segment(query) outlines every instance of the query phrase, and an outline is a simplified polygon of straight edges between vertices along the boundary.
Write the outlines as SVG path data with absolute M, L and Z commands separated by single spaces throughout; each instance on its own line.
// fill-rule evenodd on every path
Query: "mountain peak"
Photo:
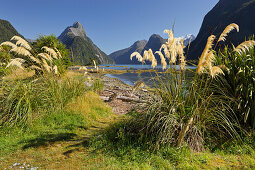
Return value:
M 81 22 L 76 21 L 73 25 L 74 28 L 81 28 L 83 26 L 79 23 Z
M 72 26 L 69 26 L 63 31 L 59 37 L 59 38 L 63 43 L 67 43 L 65 42 L 69 41 L 70 38 L 75 37 L 79 37 L 85 40 L 87 39 L 86 33 L 83 27 L 79 22 L 75 22 Z

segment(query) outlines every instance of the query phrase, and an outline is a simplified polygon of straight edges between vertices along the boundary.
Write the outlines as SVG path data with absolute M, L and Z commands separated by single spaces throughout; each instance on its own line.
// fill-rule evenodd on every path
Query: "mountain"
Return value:
M 92 64 L 92 60 L 96 60 L 99 64 L 112 64 L 115 62 L 96 46 L 91 39 L 87 36 L 85 31 L 83 27 L 79 22 L 75 22 L 72 26 L 67 27 L 61 34 L 58 38 L 63 43 L 71 50 L 71 59 L 74 63 L 78 64 L 89 65 L 87 64 Z
M 167 40 L 162 38 L 161 36 L 157 34 L 153 34 L 149 39 L 149 40 L 145 46 L 143 51 L 146 50 L 152 49 L 153 52 L 155 52 L 159 50 L 161 48 L 162 44 L 164 44 Z
M 219 0 L 219 1 L 210 12 L 208 12 L 204 18 L 202 25 L 196 39 L 191 43 L 188 54 L 189 54 L 188 59 L 198 59 L 202 52 L 206 44 L 208 37 L 212 34 L 219 36 L 227 25 L 234 23 L 239 24 L 240 32 L 233 31 L 229 35 L 225 44 L 229 44 L 230 42 L 236 45 L 242 42 L 250 36 L 254 35 L 255 31 L 255 22 L 253 22 L 253 18 L 255 18 L 255 0 Z
M 184 39 L 184 43 L 183 41 L 184 46 L 188 46 L 191 42 L 195 40 L 195 36 L 191 34 L 186 35 L 185 37 L 181 37 L 179 38 Z
M 144 40 L 138 41 L 136 42 L 131 46 L 125 49 L 114 52 L 109 55 L 111 58 L 115 60 L 116 64 L 141 64 L 136 59 L 130 60 L 130 56 L 133 52 L 137 51 L 138 52 L 142 55 L 145 49 L 146 50 L 152 49 L 153 52 L 155 52 L 159 50 L 160 48 L 167 40 L 162 38 L 161 36 L 157 34 L 153 34 L 149 39 L 148 41 Z M 193 41 L 195 39 L 194 35 L 190 34 L 189 34 L 184 37 L 179 37 L 184 39 L 184 44 L 185 46 L 189 44 L 189 41 Z M 155 55 L 159 63 L 159 56 Z
M 147 42 L 146 40 L 142 40 L 135 42 L 133 45 L 127 48 L 114 52 L 109 55 L 117 64 L 138 64 L 140 63 L 136 60 L 132 60 L 131 62 L 130 57 L 130 56 L 133 52 L 137 51 L 137 52 L 141 53 L 145 46 Z
M 15 28 L 10 24 L 11 23 L 5 20 L 1 20 L 0 18 L 0 43 L 5 42 L 3 41 L 8 41 L 15 35 L 17 35 L 23 37 L 23 36 L 19 34 Z

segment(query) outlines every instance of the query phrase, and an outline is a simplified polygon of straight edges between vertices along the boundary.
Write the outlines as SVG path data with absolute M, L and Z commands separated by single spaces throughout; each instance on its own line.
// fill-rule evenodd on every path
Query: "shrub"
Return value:
M 227 70 L 225 70 L 225 74 L 224 78 L 226 79 L 226 83 L 228 87 L 227 91 L 231 92 L 230 95 L 234 97 L 235 101 L 233 107 L 239 118 L 244 124 L 249 125 L 253 128 L 255 128 L 255 99 L 254 95 L 255 89 L 255 57 L 254 48 L 245 53 L 239 53 L 230 49 L 229 47 L 225 47 L 224 50 L 220 51 L 217 58 L 217 62 L 222 65 L 226 66 Z

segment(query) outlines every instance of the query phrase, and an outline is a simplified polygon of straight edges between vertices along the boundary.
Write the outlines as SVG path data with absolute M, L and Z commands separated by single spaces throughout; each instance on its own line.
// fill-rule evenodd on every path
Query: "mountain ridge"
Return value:
M 9 21 L 0 19 L 0 43 L 7 41 L 11 41 L 9 40 L 15 35 L 17 35 L 23 38 L 25 38 L 20 34 L 18 32 L 12 25 Z

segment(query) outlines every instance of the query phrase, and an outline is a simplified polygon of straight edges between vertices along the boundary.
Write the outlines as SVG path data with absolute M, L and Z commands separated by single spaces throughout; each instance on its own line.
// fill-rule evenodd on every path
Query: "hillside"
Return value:
M 10 23 L 9 21 L 3 20 L 0 19 L 0 43 L 4 42 L 5 41 L 9 41 L 14 35 L 18 35 L 22 37 L 17 31 Z
M 255 24 L 252 19 L 255 18 L 255 0 L 220 0 L 210 12 L 208 12 L 204 18 L 202 25 L 196 39 L 191 43 L 190 49 L 188 53 L 189 54 L 188 59 L 198 59 L 202 52 L 205 46 L 208 37 L 212 34 L 219 36 L 226 26 L 232 23 L 238 24 L 240 28 L 240 32 L 238 33 L 234 32 L 230 34 L 227 38 L 226 44 L 232 43 L 236 45 L 240 43 L 250 36 L 254 35 L 255 31 Z
M 144 48 L 147 42 L 146 40 L 141 40 L 136 42 L 131 46 L 127 48 L 120 50 L 110 54 L 109 56 L 118 64 L 126 64 L 128 63 L 133 64 L 137 64 L 140 63 L 136 60 L 132 60 L 131 62 L 130 57 L 130 55 L 134 52 L 136 51 L 140 53 Z
M 92 60 L 96 60 L 99 64 L 111 64 L 115 62 L 96 46 L 91 39 L 87 36 L 85 31 L 83 27 L 79 22 L 75 22 L 72 26 L 67 27 L 61 34 L 58 38 L 60 39 L 60 41 L 64 43 L 71 51 L 71 60 L 76 64 L 80 64 L 85 65 L 92 64 Z

